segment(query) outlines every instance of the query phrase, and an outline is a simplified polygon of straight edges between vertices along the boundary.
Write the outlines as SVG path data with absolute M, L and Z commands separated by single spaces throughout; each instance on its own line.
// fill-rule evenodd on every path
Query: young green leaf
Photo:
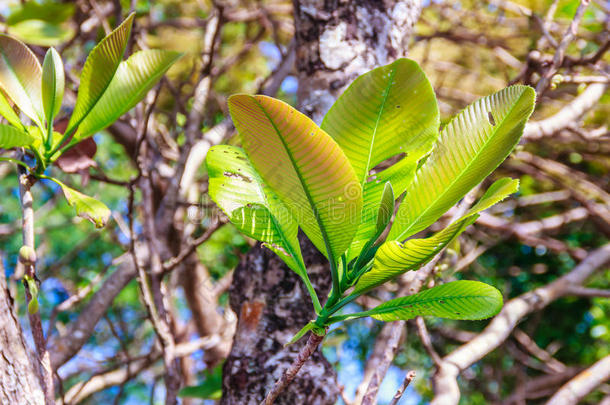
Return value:
M 165 73 L 182 55 L 181 53 L 161 50 L 144 50 L 133 54 L 126 61 L 121 62 L 115 74 L 107 88 L 90 112 L 83 120 L 74 138 L 74 143 L 108 126 L 136 105 L 161 78 Z
M 416 269 L 429 261 L 462 232 L 465 228 L 476 220 L 479 212 L 491 206 L 518 190 L 518 180 L 503 178 L 493 183 L 478 202 L 466 214 L 443 230 L 430 237 L 422 239 L 411 239 L 403 243 L 396 241 L 386 241 L 377 251 L 374 260 L 372 269 L 360 277 L 355 286 L 352 295 L 359 295 L 386 282 L 407 271 Z
M 41 99 L 41 85 L 42 69 L 38 60 L 31 50 L 24 44 L 20 41 L 9 36 L 0 34 L 0 86 L 5 92 L 8 97 L 17 105 L 20 110 L 39 126 L 43 127 L 44 116 Z
M 335 264 L 342 253 L 347 249 L 358 227 L 362 205 L 362 191 L 353 169 L 339 145 L 310 119 L 287 104 L 266 96 L 233 95 L 229 100 L 229 109 L 235 125 L 241 136 L 244 147 L 252 164 L 265 182 L 284 202 L 313 244 Z
M 354 168 L 357 178 L 363 188 L 363 206 L 361 224 L 349 250 L 348 260 L 358 255 L 366 242 L 374 236 L 376 229 L 376 216 L 385 182 L 390 181 L 397 196 L 401 194 L 412 179 L 418 160 L 430 151 L 438 135 L 439 121 L 439 113 L 433 88 L 416 62 L 408 59 L 399 59 L 391 64 L 377 68 L 357 78 L 339 98 L 326 115 L 320 127 L 334 138 L 343 150 Z M 406 154 L 406 157 L 387 173 L 374 173 L 372 170 L 383 161 L 399 154 Z
M 501 310 L 503 302 L 502 295 L 496 288 L 481 282 L 463 280 L 465 281 L 456 281 L 440 285 L 410 296 L 393 299 L 382 304 L 365 313 L 376 319 L 387 322 L 391 321 L 412 319 L 418 316 L 433 316 L 461 320 L 477 320 L 486 319 L 494 316 Z
M 81 75 L 79 88 L 74 110 L 67 127 L 66 134 L 72 134 L 96 104 L 108 87 L 122 59 L 127 44 L 135 14 L 131 13 L 120 25 L 93 48 L 86 60 Z
M 42 177 L 55 182 L 60 186 L 69 205 L 75 208 L 77 215 L 92 222 L 97 228 L 101 228 L 105 226 L 110 216 L 111 212 L 105 204 L 96 199 L 71 188 L 54 178 L 46 176 L 40 176 Z
M 52 129 L 52 123 L 54 118 L 60 110 L 64 92 L 65 82 L 63 64 L 60 56 L 54 48 L 50 48 L 47 52 L 43 61 L 42 74 L 42 98 L 43 108 L 48 127 Z
M 16 147 L 26 147 L 32 145 L 36 140 L 36 138 L 28 133 L 22 130 L 9 125 L 4 124 L 0 124 L 0 149 L 8 149 Z
M 444 128 L 435 149 L 418 171 L 414 180 L 408 188 L 407 193 L 398 211 L 389 235 L 388 240 L 402 240 L 426 228 L 435 221 L 470 190 L 487 176 L 505 159 L 521 137 L 524 127 L 534 107 L 535 93 L 532 88 L 525 86 L 511 86 L 492 95 L 478 100 L 460 113 Z
M 378 238 L 385 229 L 389 223 L 394 212 L 394 203 L 395 199 L 393 190 L 390 182 L 386 182 L 384 188 L 377 216 L 376 229 L 375 234 Z
M 361 266 L 370 260 L 370 249 L 381 235 L 386 228 L 390 221 L 394 211 L 394 204 L 395 200 L 391 182 L 386 182 L 384 188 L 379 208 L 377 215 L 376 228 L 375 234 L 368 240 L 364 246 L 358 249 L 362 251 L 358 257 L 354 265 L 354 269 L 357 269 L 348 274 L 347 282 L 351 284 L 354 279 L 357 278 L 360 271 Z M 349 251 L 352 251 L 356 245 L 353 242 Z

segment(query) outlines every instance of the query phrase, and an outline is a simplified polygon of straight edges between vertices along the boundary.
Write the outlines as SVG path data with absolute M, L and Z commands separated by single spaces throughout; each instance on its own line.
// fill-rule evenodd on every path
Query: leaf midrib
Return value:
M 521 94 L 505 116 L 501 123 L 498 123 L 497 127 L 492 135 L 484 143 L 483 147 L 479 149 L 458 176 L 455 177 L 439 196 L 430 203 L 427 206 L 418 216 L 411 221 L 411 225 L 400 233 L 396 239 L 396 240 L 400 240 L 411 235 L 405 236 L 415 225 L 420 218 L 421 218 L 445 196 L 453 187 L 469 170 L 473 164 L 488 146 L 490 142 L 495 136 L 501 127 L 502 128 L 506 123 L 508 118 L 521 100 L 525 92 L 522 92 Z
M 393 67 L 390 72 L 390 77 L 386 85 L 384 92 L 382 101 L 380 106 L 372 136 L 371 141 L 369 145 L 369 149 L 365 169 L 361 183 L 362 190 L 363 190 L 367 179 L 369 175 L 370 165 L 372 155 L 376 137 L 377 132 L 379 127 L 379 123 L 385 109 L 385 107 L 396 71 L 396 67 Z

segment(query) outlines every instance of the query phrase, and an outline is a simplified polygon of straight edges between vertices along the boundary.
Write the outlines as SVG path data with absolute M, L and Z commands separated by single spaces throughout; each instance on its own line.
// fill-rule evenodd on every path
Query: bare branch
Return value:
M 449 354 L 442 359 L 442 365 L 437 371 L 433 379 L 435 391 L 435 396 L 430 405 L 447 405 L 458 404 L 460 393 L 456 379 L 459 373 L 467 368 L 503 343 L 508 337 L 521 319 L 530 313 L 543 308 L 559 297 L 566 295 L 569 286 L 582 284 L 589 277 L 600 267 L 606 264 L 610 259 L 610 243 L 588 254 L 587 258 L 567 274 L 549 284 L 523 294 L 507 302 L 502 310 L 478 336 Z
M 576 404 L 599 385 L 604 382 L 610 379 L 610 354 L 598 361 L 590 367 L 579 374 L 565 385 L 550 398 L 546 405 L 571 405 Z

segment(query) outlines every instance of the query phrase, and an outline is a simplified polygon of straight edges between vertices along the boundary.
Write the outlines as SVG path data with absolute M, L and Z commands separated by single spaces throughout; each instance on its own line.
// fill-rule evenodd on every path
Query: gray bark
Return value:
M 359 75 L 406 55 L 408 41 L 420 11 L 420 1 L 383 1 L 379 0 L 337 1 L 303 0 L 294 2 L 297 71 L 299 75 L 298 103 L 300 109 L 318 123 L 347 85 Z M 259 404 L 273 384 L 292 363 L 305 341 L 283 348 L 288 339 L 315 316 L 307 293 L 300 279 L 271 252 L 257 244 L 236 269 L 230 294 L 231 306 L 239 318 L 232 349 L 224 367 L 222 404 Z M 278 398 L 276 404 L 335 404 L 339 392 L 335 371 L 318 350 L 303 366 L 296 378 Z M 308 241 L 301 238 L 303 254 L 311 278 L 323 304 L 330 288 L 330 273 L 325 259 Z
M 0 403 L 18 405 L 40 405 L 45 403 L 44 393 L 40 383 L 39 371 L 36 364 L 36 357 L 25 344 L 21 328 L 13 308 L 13 302 L 6 285 L 6 281 L 3 269 L 0 265 L 0 396 Z

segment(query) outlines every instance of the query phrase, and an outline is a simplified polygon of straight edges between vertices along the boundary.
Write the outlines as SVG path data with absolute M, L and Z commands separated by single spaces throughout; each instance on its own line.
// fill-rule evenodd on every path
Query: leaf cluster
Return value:
M 424 238 L 414 237 L 431 226 L 474 187 L 483 181 L 508 155 L 518 142 L 534 106 L 535 92 L 528 86 L 512 86 L 476 101 L 454 117 L 441 131 L 436 97 L 430 83 L 415 61 L 400 58 L 393 63 L 376 69 L 357 78 L 330 109 L 320 126 L 284 102 L 266 96 L 234 95 L 229 100 L 229 111 L 240 135 L 243 148 L 225 145 L 213 147 L 207 157 L 210 196 L 242 233 L 261 242 L 276 253 L 305 283 L 318 317 L 302 330 L 295 339 L 310 330 L 320 334 L 333 322 L 368 316 L 386 321 L 432 315 L 456 319 L 483 319 L 495 315 L 502 306 L 502 295 L 495 288 L 476 281 L 459 281 L 441 285 L 411 296 L 397 298 L 365 312 L 335 316 L 347 303 L 406 272 L 416 270 L 436 256 L 485 210 L 517 190 L 519 181 L 506 178 L 494 182 L 474 206 L 442 230 Z M 299 228 L 329 260 L 333 285 L 323 307 L 308 277 L 297 238 Z

